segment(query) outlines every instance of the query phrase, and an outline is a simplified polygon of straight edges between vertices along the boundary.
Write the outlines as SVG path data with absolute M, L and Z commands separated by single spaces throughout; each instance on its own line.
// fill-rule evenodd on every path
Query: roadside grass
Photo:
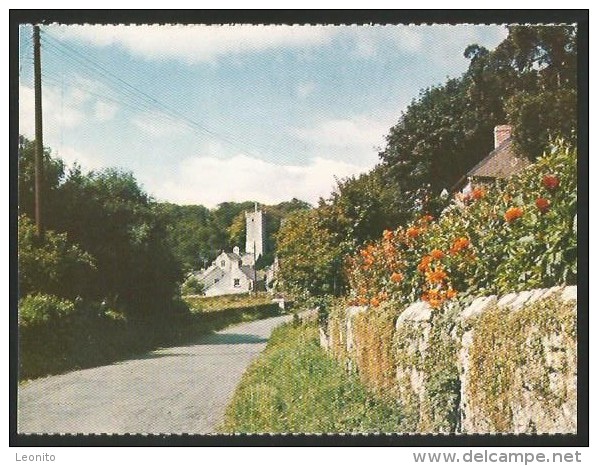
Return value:
M 190 295 L 183 296 L 183 300 L 187 303 L 192 313 L 200 313 L 220 311 L 228 309 L 232 309 L 263 305 L 272 303 L 272 296 L 264 291 L 257 294 L 245 294 L 205 297 L 204 296 Z
M 355 374 L 350 374 L 335 360 L 325 353 L 319 345 L 317 324 L 313 322 L 285 324 L 274 331 L 265 350 L 246 372 L 227 409 L 221 431 L 231 433 L 355 433 L 400 432 L 403 417 L 397 401 L 383 400 L 368 392 Z

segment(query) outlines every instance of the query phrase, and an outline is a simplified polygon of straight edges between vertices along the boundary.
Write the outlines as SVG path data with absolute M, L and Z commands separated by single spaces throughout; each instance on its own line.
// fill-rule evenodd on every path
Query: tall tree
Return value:
M 412 214 L 429 209 L 428 203 L 444 189 L 450 189 L 466 171 L 485 156 L 492 148 L 492 129 L 496 124 L 512 124 L 516 151 L 533 159 L 545 150 L 551 138 L 562 136 L 574 142 L 576 129 L 576 28 L 572 26 L 512 26 L 506 39 L 492 52 L 474 44 L 465 49 L 465 56 L 470 59 L 470 66 L 464 75 L 456 79 L 449 79 L 444 85 L 426 89 L 409 106 L 387 136 L 387 145 L 379 155 L 388 169 L 388 181 L 400 190 L 405 211 Z
M 280 263 L 279 280 L 284 289 L 301 295 L 306 294 L 317 296 L 340 293 L 343 287 L 342 266 L 342 254 L 339 247 L 335 245 L 333 236 L 325 227 L 319 219 L 317 210 L 300 210 L 287 217 L 277 236 Z

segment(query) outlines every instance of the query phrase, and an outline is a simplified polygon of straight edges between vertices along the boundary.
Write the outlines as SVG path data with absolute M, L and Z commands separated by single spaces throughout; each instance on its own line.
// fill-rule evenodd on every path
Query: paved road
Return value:
M 288 315 L 229 327 L 214 334 L 202 336 L 189 345 L 159 349 L 136 358 L 106 366 L 76 371 L 32 381 L 19 388 L 18 401 L 18 432 L 23 433 L 205 433 L 214 432 L 222 420 L 226 406 L 248 365 L 264 348 L 273 328 L 290 319 Z

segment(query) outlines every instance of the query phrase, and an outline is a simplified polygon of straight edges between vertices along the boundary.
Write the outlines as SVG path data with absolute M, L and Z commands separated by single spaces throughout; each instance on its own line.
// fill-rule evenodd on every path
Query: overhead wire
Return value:
M 225 135 L 210 128 L 190 118 L 179 111 L 167 105 L 113 73 L 100 64 L 82 55 L 74 49 L 62 43 L 53 37 L 45 30 L 42 35 L 46 43 L 55 55 L 59 54 L 69 60 L 71 64 L 76 64 L 83 67 L 99 76 L 102 84 L 106 85 L 126 99 L 130 99 L 150 110 L 158 111 L 165 116 L 184 123 L 192 129 L 211 136 L 239 150 L 243 153 L 252 157 L 257 156 L 246 148 L 235 138 L 229 135 Z

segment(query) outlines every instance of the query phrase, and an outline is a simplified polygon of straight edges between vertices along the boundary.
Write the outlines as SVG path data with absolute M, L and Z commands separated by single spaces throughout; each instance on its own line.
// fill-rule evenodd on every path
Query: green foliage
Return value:
M 212 210 L 200 205 L 188 205 L 182 206 L 166 203 L 155 204 L 155 210 L 161 217 L 166 229 L 166 237 L 168 245 L 181 265 L 184 271 L 200 270 L 210 264 L 222 250 L 231 251 L 236 245 L 243 251 L 245 247 L 246 222 L 244 213 L 254 209 L 254 203 L 250 201 L 240 203 L 234 202 L 224 202 Z M 272 263 L 276 252 L 276 245 L 275 236 L 284 217 L 293 211 L 308 208 L 305 202 L 295 199 L 280 204 L 260 207 L 265 212 L 265 254 L 258 259 L 257 269 L 260 269 Z
M 19 152 L 18 167 L 19 173 L 18 194 L 19 214 L 25 214 L 34 219 L 35 206 L 34 202 L 35 196 L 35 145 L 34 141 L 30 141 L 21 135 L 19 141 Z M 45 148 L 42 159 L 44 168 L 44 181 L 42 185 L 42 198 L 44 202 L 44 209 L 50 211 L 47 213 L 51 216 L 57 207 L 57 191 L 65 176 L 65 170 L 64 163 L 59 159 L 53 158 L 49 149 Z
M 402 413 L 395 403 L 383 401 L 367 392 L 355 376 L 350 375 L 334 360 L 327 356 L 319 346 L 316 325 L 311 323 L 298 326 L 289 324 L 275 330 L 264 353 L 256 360 L 245 374 L 226 412 L 223 430 L 227 432 L 260 433 L 336 433 L 401 432 Z
M 61 170 L 62 163 L 47 156 L 46 165 L 55 176 L 47 178 L 45 185 L 51 192 L 45 200 L 44 213 L 46 228 L 59 234 L 49 233 L 45 244 L 35 244 L 24 222 L 22 263 L 25 268 L 22 283 L 21 296 L 30 292 L 45 292 L 67 297 L 78 295 L 85 299 L 101 301 L 106 299 L 122 308 L 131 317 L 147 319 L 171 309 L 172 299 L 178 292 L 181 271 L 167 243 L 164 220 L 154 211 L 155 204 L 141 188 L 131 174 L 111 169 L 83 174 L 77 166 L 64 177 Z M 23 139 L 20 152 L 19 187 L 24 201 L 19 204 L 22 212 L 32 217 L 27 199 L 28 193 L 33 192 L 32 157 L 31 143 Z M 85 262 L 91 263 L 91 256 L 96 270 L 91 274 L 83 272 Z M 84 256 L 81 250 L 89 254 Z
M 493 430 L 500 432 L 512 432 L 513 409 L 520 409 L 522 392 L 529 398 L 541 401 L 547 416 L 577 394 L 567 392 L 567 384 L 551 388 L 550 373 L 559 372 L 570 378 L 575 376 L 577 366 L 576 351 L 577 340 L 576 329 L 577 325 L 575 303 L 571 301 L 567 304 L 549 297 L 519 310 L 495 309 L 484 312 L 473 324 L 474 337 L 470 352 L 471 375 L 466 389 L 472 404 L 480 408 L 480 413 Z M 546 361 L 550 351 L 557 352 L 550 364 Z
M 221 236 L 220 230 L 213 227 L 213 220 L 210 210 L 200 205 L 189 205 L 183 206 L 167 203 L 160 203 L 155 206 L 155 210 L 162 219 L 165 226 L 167 243 L 184 271 L 198 270 L 211 261 L 223 247 L 224 240 Z
M 463 207 L 454 204 L 436 221 L 421 219 L 408 227 L 385 232 L 382 239 L 363 248 L 349 263 L 349 275 L 352 287 L 351 296 L 356 302 L 375 306 L 388 299 L 405 304 L 420 299 L 427 299 L 434 308 L 458 294 L 464 296 L 483 293 L 500 294 L 523 289 L 577 283 L 577 159 L 576 152 L 560 142 L 553 147 L 552 152 L 542 157 L 533 165 L 507 182 L 488 187 L 477 186 L 475 190 L 476 198 Z
M 451 310 L 434 315 L 431 322 L 431 331 L 429 336 L 428 347 L 422 362 L 422 368 L 425 375 L 425 395 L 421 407 L 422 413 L 419 430 L 425 432 L 440 432 L 449 433 L 456 432 L 460 421 L 459 406 L 461 385 L 457 360 L 459 347 L 459 340 L 453 337 L 452 333 L 456 327 L 456 315 L 459 307 L 454 306 Z
M 432 202 L 443 189 L 449 190 L 461 177 L 493 149 L 492 138 L 494 126 L 507 123 L 512 125 L 516 150 L 533 160 L 548 147 L 550 138 L 565 137 L 574 144 L 576 131 L 576 28 L 571 26 L 510 26 L 508 37 L 492 52 L 474 44 L 465 49 L 465 56 L 471 60 L 468 71 L 460 78 L 448 80 L 445 84 L 423 90 L 418 99 L 413 101 L 387 136 L 387 146 L 379 153 L 386 166 L 388 183 L 400 192 L 400 203 L 402 211 L 413 216 L 429 213 L 435 214 Z
M 25 327 L 40 326 L 45 324 L 56 323 L 60 320 L 71 314 L 75 311 L 75 306 L 73 302 L 68 300 L 64 300 L 52 295 L 41 294 L 27 295 L 19 301 L 19 327 Z
M 338 259 L 387 230 L 414 220 L 425 214 L 439 215 L 447 203 L 439 196 L 443 189 L 450 190 L 468 170 L 488 154 L 493 147 L 493 127 L 509 122 L 513 126 L 516 149 L 534 159 L 547 148 L 550 139 L 561 135 L 574 144 L 576 127 L 576 29 L 568 26 L 511 26 L 507 39 L 491 52 L 476 45 L 468 46 L 464 55 L 472 61 L 468 70 L 461 78 L 449 79 L 445 84 L 424 90 L 410 105 L 387 135 L 387 144 L 380 154 L 383 163 L 367 174 L 339 181 L 337 188 L 329 199 L 321 199 L 315 212 L 294 222 L 295 234 L 291 226 L 283 231 L 296 245 L 292 246 L 283 240 L 285 252 L 293 261 L 308 258 L 316 260 L 311 254 L 319 246 L 324 254 L 317 266 L 327 281 L 315 284 L 301 265 L 297 269 L 298 279 L 289 276 L 291 270 L 283 270 L 288 285 L 305 293 L 339 292 L 345 287 L 344 277 L 338 272 Z M 321 233 L 320 238 L 309 230 L 309 225 L 316 225 Z M 304 229 L 308 232 L 303 238 L 296 234 Z M 327 252 L 337 257 L 334 261 Z
M 94 260 L 91 255 L 83 251 L 75 244 L 69 242 L 66 234 L 59 234 L 52 231 L 46 231 L 43 238 L 39 238 L 34 224 L 25 214 L 18 217 L 18 252 L 19 274 L 19 290 L 21 297 L 31 293 L 41 293 L 52 294 L 64 297 L 73 298 L 84 293 L 88 285 L 86 281 L 91 278 L 94 268 Z
M 315 210 L 299 211 L 289 216 L 284 223 L 277 236 L 280 265 L 279 280 L 285 290 L 301 295 L 318 295 L 339 294 L 342 288 L 341 248 L 334 242 L 333 234 L 322 224 Z
M 545 91 L 533 94 L 523 91 L 513 96 L 506 104 L 506 111 L 508 115 L 508 120 L 516 130 L 513 135 L 517 152 L 524 154 L 539 154 L 549 150 L 549 141 L 559 136 L 566 136 L 573 144 L 576 140 L 577 120 L 577 94 L 575 89 L 558 89 Z
M 385 168 L 379 165 L 369 172 L 358 176 L 337 181 L 336 188 L 328 199 L 321 199 L 318 208 L 318 216 L 322 224 L 333 236 L 334 242 L 344 251 L 378 237 L 384 229 L 394 228 L 407 220 L 401 209 L 399 192 L 387 186 L 385 175 Z
M 307 210 L 311 208 L 309 204 L 303 201 L 294 198 L 290 201 L 284 202 L 274 205 L 263 205 L 260 207 L 264 213 L 265 217 L 264 235 L 265 247 L 264 254 L 257 259 L 256 263 L 256 269 L 260 270 L 272 264 L 277 252 L 277 234 L 285 218 L 294 212 L 298 211 Z M 243 249 L 245 245 L 246 225 L 245 210 L 236 216 L 228 229 L 230 242 L 232 245 L 236 245 Z
M 204 291 L 204 285 L 194 276 L 189 276 L 181 286 L 181 293 L 184 295 L 202 295 Z

